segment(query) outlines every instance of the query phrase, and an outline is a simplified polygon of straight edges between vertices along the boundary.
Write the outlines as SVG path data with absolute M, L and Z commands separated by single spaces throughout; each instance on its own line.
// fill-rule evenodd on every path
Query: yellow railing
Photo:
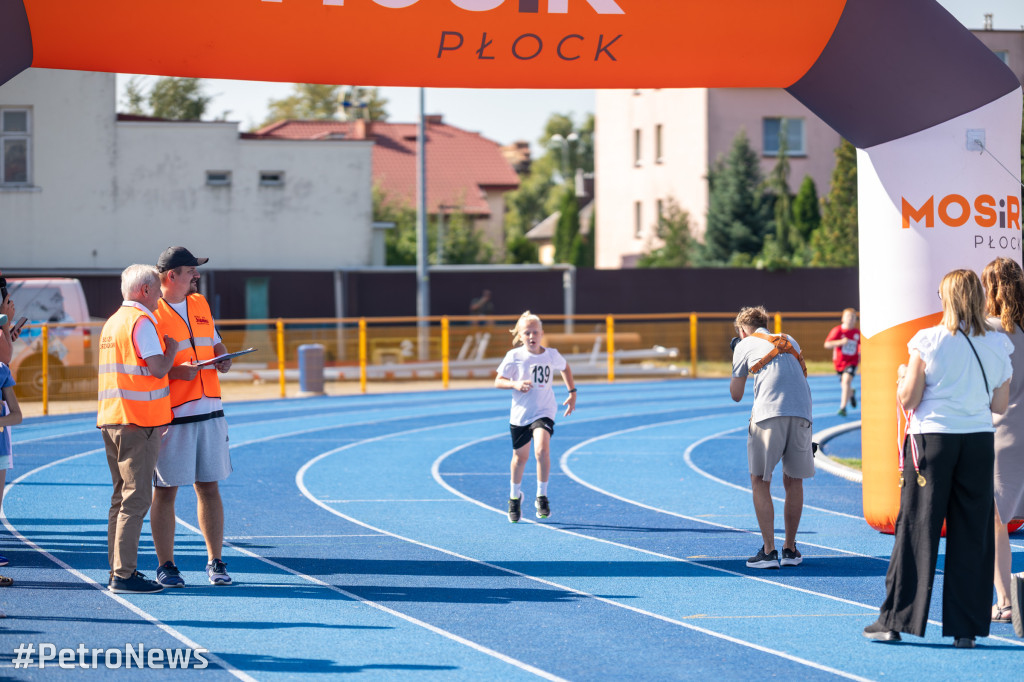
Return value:
M 454 378 L 489 379 L 512 342 L 509 331 L 518 317 L 495 315 L 482 317 L 458 316 L 363 318 L 317 318 L 220 320 L 217 326 L 229 351 L 253 346 L 258 351 L 238 359 L 224 381 L 277 382 L 279 397 L 286 397 L 287 385 L 298 380 L 298 346 L 315 343 L 324 347 L 324 371 L 327 382 L 350 382 L 365 394 L 371 381 L 435 380 L 446 390 Z M 735 313 L 670 313 L 660 314 L 544 316 L 545 343 L 570 357 L 572 369 L 579 377 L 610 381 L 628 377 L 695 377 L 709 374 L 728 375 Z M 98 341 L 102 323 L 29 325 L 16 345 L 13 367 L 21 400 L 42 400 L 42 414 L 48 414 L 50 400 L 95 400 Z M 829 361 L 831 352 L 823 348 L 824 336 L 839 320 L 840 312 L 816 313 L 775 313 L 773 319 L 774 330 L 787 332 L 801 342 L 804 356 L 811 363 Z

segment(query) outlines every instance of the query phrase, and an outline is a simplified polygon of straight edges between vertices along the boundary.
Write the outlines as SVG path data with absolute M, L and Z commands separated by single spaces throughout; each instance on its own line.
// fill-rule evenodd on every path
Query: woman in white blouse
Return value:
M 863 630 L 866 637 L 880 641 L 900 641 L 900 632 L 921 636 L 925 634 L 943 519 L 947 537 L 943 587 L 943 636 L 953 637 L 955 647 L 973 648 L 976 637 L 989 635 L 994 558 L 993 525 L 993 473 L 994 451 L 992 413 L 1003 413 L 1008 403 L 1012 345 L 1004 334 L 989 331 L 985 319 L 985 296 L 978 276 L 971 270 L 953 270 L 942 279 L 939 291 L 943 311 L 940 325 L 919 331 L 909 342 L 910 361 L 898 369 L 897 399 L 911 413 L 904 448 L 901 502 L 895 530 L 894 547 L 886 578 L 886 595 L 877 621 Z

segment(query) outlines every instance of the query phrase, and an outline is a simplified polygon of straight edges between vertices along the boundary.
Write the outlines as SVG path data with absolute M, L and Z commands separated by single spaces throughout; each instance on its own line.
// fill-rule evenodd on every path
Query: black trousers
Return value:
M 912 463 L 909 439 L 904 443 L 905 466 L 900 508 L 895 530 L 895 543 L 886 578 L 886 597 L 880 609 L 880 621 L 890 629 L 924 637 L 931 597 L 942 524 L 946 520 L 946 546 L 943 592 L 943 637 L 988 637 L 990 627 L 994 560 L 994 523 L 993 478 L 994 449 L 992 433 L 947 434 L 932 433 L 912 436 L 917 440 L 920 459 L 920 472 L 928 481 L 924 487 L 918 486 Z

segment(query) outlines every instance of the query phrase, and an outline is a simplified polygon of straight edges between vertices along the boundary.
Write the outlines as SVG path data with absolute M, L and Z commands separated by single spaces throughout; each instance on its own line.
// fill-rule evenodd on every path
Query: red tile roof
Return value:
M 502 153 L 500 145 L 475 133 L 444 124 L 439 116 L 430 116 L 427 121 L 427 198 L 428 212 L 437 214 L 442 203 L 450 211 L 457 205 L 466 215 L 489 216 L 491 211 L 485 199 L 484 190 L 501 192 L 515 190 L 519 185 L 519 177 Z M 248 136 L 260 139 L 368 139 L 375 142 L 372 156 L 374 184 L 378 186 L 391 198 L 415 207 L 416 187 L 416 148 L 417 124 L 351 121 L 299 121 L 291 120 L 269 125 Z

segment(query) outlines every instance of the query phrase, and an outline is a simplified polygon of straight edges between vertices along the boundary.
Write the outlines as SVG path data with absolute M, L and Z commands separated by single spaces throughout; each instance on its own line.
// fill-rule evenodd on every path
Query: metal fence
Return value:
M 448 316 L 440 317 L 317 318 L 218 320 L 218 328 L 229 351 L 255 347 L 256 351 L 237 359 L 229 373 L 221 375 L 222 382 L 278 382 L 282 398 L 288 383 L 299 381 L 299 347 L 313 343 L 323 347 L 325 382 L 358 382 L 359 391 L 366 392 L 368 382 L 439 380 L 445 389 L 453 379 L 489 379 L 511 344 L 511 333 L 517 316 Z M 558 349 L 567 359 L 575 377 L 611 381 L 626 378 L 688 378 L 728 372 L 735 313 L 674 313 L 651 315 L 584 315 L 543 317 L 545 345 Z M 102 322 L 87 324 L 57 324 L 29 325 L 16 345 L 12 365 L 20 401 L 42 401 L 42 414 L 48 414 L 48 401 L 96 399 L 97 351 Z M 808 363 L 827 362 L 831 356 L 822 344 L 830 328 L 839 323 L 840 312 L 774 314 L 774 332 L 784 331 L 798 340 Z

